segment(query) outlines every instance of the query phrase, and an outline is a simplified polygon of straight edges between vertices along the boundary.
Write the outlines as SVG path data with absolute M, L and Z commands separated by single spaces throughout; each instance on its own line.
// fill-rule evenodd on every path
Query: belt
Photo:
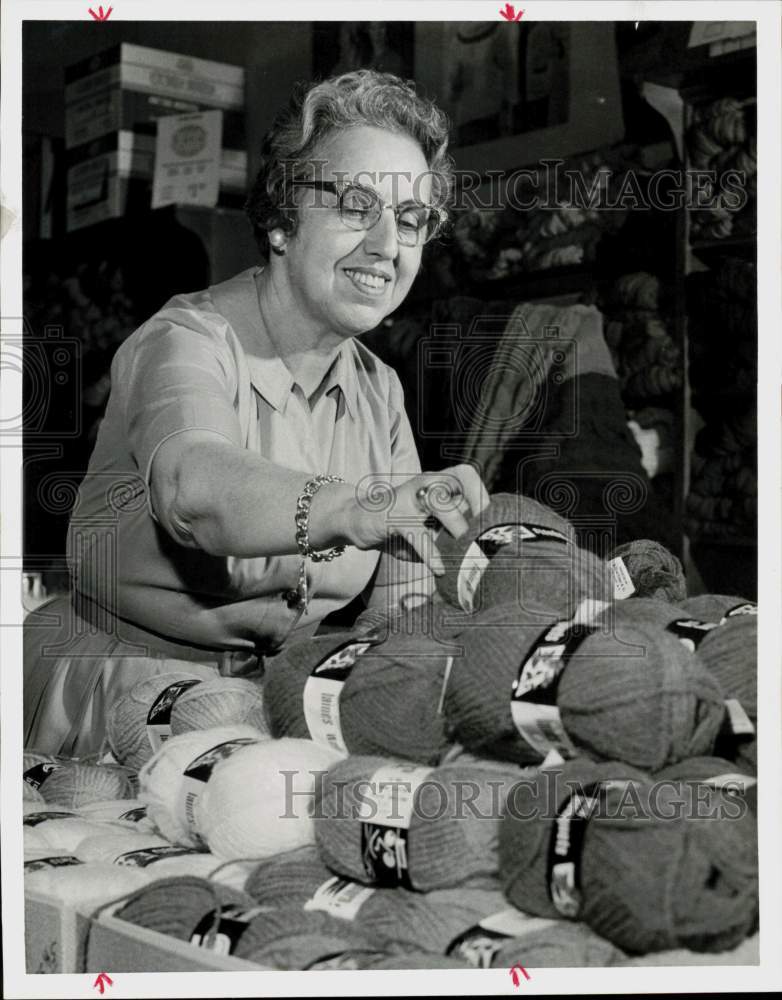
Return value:
M 106 632 L 110 630 L 119 643 L 142 646 L 150 655 L 215 666 L 222 676 L 262 675 L 264 667 L 264 657 L 257 649 L 223 650 L 186 644 L 151 631 L 117 615 L 78 591 L 73 591 L 71 602 L 76 615 L 94 628 Z

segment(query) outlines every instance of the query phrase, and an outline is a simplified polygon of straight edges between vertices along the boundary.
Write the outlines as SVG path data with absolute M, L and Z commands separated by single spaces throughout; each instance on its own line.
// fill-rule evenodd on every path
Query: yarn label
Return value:
M 70 855 L 61 855 L 37 859 L 25 862 L 24 867 L 25 872 L 31 873 L 42 869 L 63 867 L 82 864 L 78 858 Z
M 378 768 L 373 774 L 369 782 L 365 783 L 368 787 L 362 790 L 359 814 L 360 819 L 384 826 L 408 829 L 412 818 L 416 790 L 427 778 L 431 773 L 431 769 L 413 763 L 395 762 Z
M 546 630 L 521 665 L 518 677 L 513 683 L 511 694 L 511 713 L 515 727 L 525 742 L 545 758 L 552 748 L 564 757 L 572 757 L 574 753 L 573 745 L 563 727 L 556 703 L 559 678 L 579 645 L 597 630 L 591 626 L 563 621 Z
M 695 652 L 699 644 L 710 631 L 719 627 L 719 623 L 701 621 L 694 619 L 677 619 L 666 626 L 666 630 L 675 635 L 690 652 Z
M 253 918 L 265 911 L 263 907 L 244 909 L 234 903 L 222 907 L 219 920 L 215 929 L 216 910 L 212 910 L 199 920 L 190 938 L 190 944 L 200 947 L 221 955 L 231 955 L 242 935 Z
M 746 615 L 757 616 L 757 605 L 752 602 L 747 602 L 730 609 L 725 613 L 720 623 L 723 624 L 731 618 Z
M 117 819 L 135 823 L 143 821 L 147 818 L 147 806 L 143 805 L 129 810 L 119 816 Z
M 462 610 L 471 613 L 474 609 L 475 595 L 484 573 L 494 556 L 508 545 L 515 541 L 522 541 L 526 544 L 545 541 L 552 541 L 564 544 L 568 543 L 567 536 L 557 529 L 530 523 L 504 523 L 492 527 L 481 534 L 467 549 L 463 557 L 457 576 L 457 598 Z
M 738 773 L 726 773 L 717 775 L 705 780 L 704 783 L 728 791 L 736 791 L 744 794 L 750 788 L 757 784 L 757 779 L 746 774 Z
M 408 868 L 408 828 L 392 827 L 364 822 L 362 826 L 362 857 L 365 873 L 374 882 L 385 887 L 401 887 L 412 889 Z
M 36 789 L 40 788 L 42 784 L 51 773 L 62 768 L 65 764 L 54 761 L 49 761 L 36 764 L 23 773 L 23 780 L 29 785 Z
M 348 755 L 341 728 L 339 709 L 339 700 L 343 685 L 358 658 L 375 643 L 369 641 L 359 642 L 349 641 L 332 652 L 314 668 L 304 687 L 303 696 L 303 709 L 306 723 L 313 741 L 330 747 L 343 755 Z
M 245 747 L 260 742 L 252 737 L 242 737 L 221 743 L 195 758 L 187 767 L 183 773 L 182 792 L 182 809 L 186 824 L 195 839 L 203 843 L 197 831 L 195 812 L 197 802 L 211 776 L 216 765 Z
M 335 876 L 329 879 L 316 889 L 311 898 L 304 903 L 304 910 L 320 910 L 340 919 L 351 921 L 355 919 L 363 903 L 375 893 L 374 889 L 340 876 Z
M 146 726 L 146 732 L 152 750 L 156 753 L 161 747 L 163 743 L 171 737 L 171 715 L 174 704 L 178 698 L 183 692 L 196 685 L 201 683 L 200 679 L 187 679 L 175 682 L 164 689 L 157 697 L 150 707 L 147 717 Z
M 620 556 L 608 561 L 608 565 L 612 576 L 614 598 L 620 600 L 626 599 L 632 596 L 636 591 L 635 586 L 623 560 Z
M 43 811 L 41 812 L 31 813 L 23 818 L 23 825 L 33 827 L 50 820 L 59 819 L 77 818 L 77 814 L 69 812 L 55 811 Z
M 580 876 L 581 859 L 587 819 L 592 809 L 598 802 L 598 793 L 607 786 L 598 782 L 568 796 L 558 810 L 556 820 L 552 823 L 548 862 L 548 873 L 549 893 L 555 908 L 564 918 L 577 919 L 581 908 L 582 898 Z
M 185 855 L 196 855 L 200 853 L 187 848 L 171 845 L 147 848 L 123 853 L 114 858 L 113 863 L 130 867 L 145 868 L 158 861 Z
M 725 699 L 725 705 L 728 715 L 728 720 L 732 734 L 736 736 L 755 735 L 755 728 L 751 720 L 738 699 Z

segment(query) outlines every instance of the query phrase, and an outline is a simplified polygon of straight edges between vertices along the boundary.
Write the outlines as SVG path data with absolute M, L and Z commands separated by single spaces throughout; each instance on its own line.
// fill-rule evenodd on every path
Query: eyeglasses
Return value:
M 292 182 L 293 186 L 308 187 L 335 194 L 338 199 L 338 208 L 341 220 L 346 226 L 354 230 L 369 230 L 378 223 L 385 208 L 390 207 L 394 214 L 399 242 L 406 246 L 424 245 L 436 236 L 448 219 L 446 210 L 412 200 L 396 206 L 387 206 L 373 189 L 347 182 L 336 182 L 300 180 Z

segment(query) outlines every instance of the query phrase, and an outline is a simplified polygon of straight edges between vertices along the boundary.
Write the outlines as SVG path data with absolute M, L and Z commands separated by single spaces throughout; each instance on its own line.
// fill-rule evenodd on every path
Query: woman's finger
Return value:
M 444 575 L 445 567 L 436 542 L 436 531 L 430 528 L 422 528 L 421 530 L 407 535 L 406 539 L 409 545 L 414 548 L 420 558 L 428 567 L 433 574 L 437 576 Z
M 444 470 L 455 477 L 459 483 L 460 488 L 463 495 L 469 503 L 471 515 L 475 516 L 485 509 L 490 500 L 489 494 L 479 474 L 471 465 L 463 464 Z

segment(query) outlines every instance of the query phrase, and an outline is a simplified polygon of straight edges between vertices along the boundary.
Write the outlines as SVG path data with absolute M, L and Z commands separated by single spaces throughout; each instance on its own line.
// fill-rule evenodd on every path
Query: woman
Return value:
M 280 116 L 264 142 L 262 164 L 247 206 L 264 263 L 204 291 L 175 297 L 126 341 L 114 357 L 110 401 L 70 524 L 68 545 L 74 593 L 41 609 L 25 629 L 25 744 L 78 755 L 100 749 L 107 706 L 139 679 L 183 666 L 204 675 L 260 672 L 263 657 L 313 633 L 324 618 L 361 594 L 370 605 L 394 604 L 405 590 L 432 592 L 432 575 L 443 571 L 434 538 L 440 527 L 456 535 L 489 500 L 481 480 L 469 465 L 422 475 L 397 375 L 354 339 L 400 306 L 420 268 L 423 245 L 439 232 L 451 180 L 445 116 L 397 77 L 363 69 L 315 85 Z

